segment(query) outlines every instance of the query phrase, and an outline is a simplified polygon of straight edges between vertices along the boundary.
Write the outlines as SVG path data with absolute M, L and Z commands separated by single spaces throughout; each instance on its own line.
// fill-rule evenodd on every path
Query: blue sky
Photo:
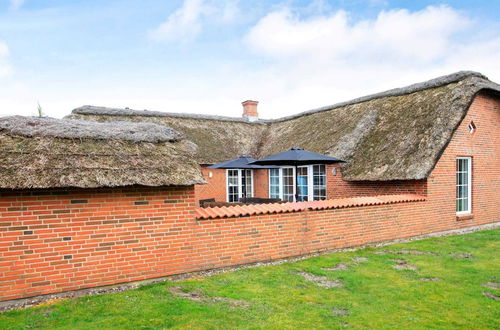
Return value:
M 46 115 L 61 118 L 74 108 L 85 104 L 178 112 L 206 113 L 239 116 L 241 112 L 240 102 L 246 99 L 260 100 L 259 110 L 262 117 L 269 118 L 278 117 L 411 83 L 460 70 L 478 70 L 495 81 L 500 81 L 500 1 L 390 1 L 386 0 L 348 1 L 239 1 L 235 0 L 133 1 L 118 1 L 0 0 L 0 115 L 13 114 L 31 115 L 36 113 L 37 102 L 41 103 Z

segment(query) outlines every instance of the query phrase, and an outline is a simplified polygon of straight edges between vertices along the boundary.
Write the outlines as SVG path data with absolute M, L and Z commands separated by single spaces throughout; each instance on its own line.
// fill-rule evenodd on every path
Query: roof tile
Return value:
M 278 204 L 257 204 L 238 206 L 203 208 L 195 209 L 196 219 L 211 219 L 229 217 L 237 217 L 251 215 L 293 212 L 298 212 L 306 210 L 320 210 L 353 207 L 387 204 L 409 202 L 423 201 L 427 199 L 423 195 L 409 194 L 402 195 L 383 195 L 367 197 L 356 197 L 319 201 L 297 202 Z

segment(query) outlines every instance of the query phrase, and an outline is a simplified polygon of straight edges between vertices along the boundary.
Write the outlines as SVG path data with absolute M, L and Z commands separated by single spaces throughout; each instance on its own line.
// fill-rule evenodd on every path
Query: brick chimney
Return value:
M 257 121 L 258 119 L 258 113 L 257 109 L 258 101 L 247 100 L 243 102 L 242 101 L 243 109 L 243 113 L 242 117 L 247 119 L 250 121 Z

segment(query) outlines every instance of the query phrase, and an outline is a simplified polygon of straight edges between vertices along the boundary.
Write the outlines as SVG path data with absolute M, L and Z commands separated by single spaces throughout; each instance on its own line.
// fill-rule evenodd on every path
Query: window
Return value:
M 464 214 L 471 213 L 471 167 L 472 157 L 458 157 L 456 161 L 456 208 L 457 214 Z
M 326 172 L 325 165 L 309 165 L 297 167 L 297 188 L 298 200 L 300 201 L 321 200 L 326 199 Z M 295 167 L 283 167 L 279 169 L 269 169 L 269 193 L 271 198 L 280 198 L 289 201 L 294 201 L 295 191 Z
M 245 191 L 247 197 L 253 197 L 253 173 L 250 169 L 245 170 L 239 169 L 227 169 L 227 202 L 238 202 L 240 198 L 245 197 Z
M 227 184 L 228 202 L 237 202 L 239 199 L 240 192 L 239 177 L 239 170 L 228 170 L 227 173 Z
M 281 197 L 283 200 L 292 201 L 294 200 L 295 189 L 295 185 L 294 168 L 283 168 L 281 169 L 282 173 L 282 197 Z
M 269 184 L 270 193 L 270 198 L 280 198 L 280 169 L 270 169 L 269 172 L 270 179 Z
M 471 135 L 473 135 L 475 133 L 476 127 L 473 121 L 471 121 L 468 126 L 468 130 Z
M 325 165 L 313 165 L 313 199 L 316 200 L 322 200 L 326 199 L 326 174 Z

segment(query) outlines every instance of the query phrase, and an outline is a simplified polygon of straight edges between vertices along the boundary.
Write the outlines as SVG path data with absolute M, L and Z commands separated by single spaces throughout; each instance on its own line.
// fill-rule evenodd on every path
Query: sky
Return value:
M 469 1 L 316 0 L 310 1 L 166 0 L 0 0 L 0 115 L 36 115 L 38 103 L 46 116 L 60 118 L 70 113 L 72 109 L 85 105 L 234 116 L 241 116 L 241 102 L 248 99 L 259 101 L 259 113 L 261 118 L 277 118 L 463 70 L 479 71 L 494 81 L 500 82 L 500 1 L 483 0 Z

